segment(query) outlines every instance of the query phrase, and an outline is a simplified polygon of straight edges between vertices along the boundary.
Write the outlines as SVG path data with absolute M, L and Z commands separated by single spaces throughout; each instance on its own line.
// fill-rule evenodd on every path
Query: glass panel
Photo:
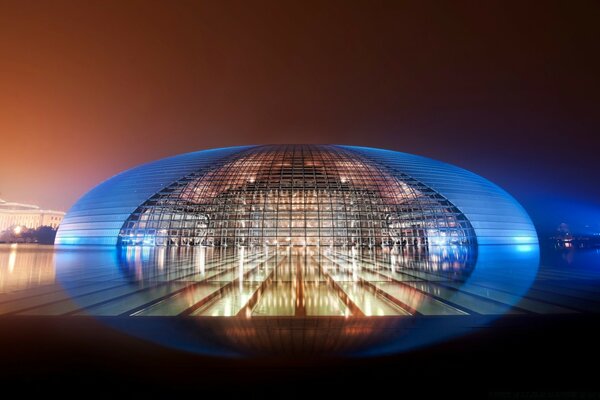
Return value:
M 441 195 L 414 179 L 377 161 L 340 147 L 300 145 L 281 145 L 252 148 L 218 160 L 209 168 L 204 168 L 185 176 L 152 196 L 137 209 L 124 224 L 119 235 L 119 244 L 128 246 L 140 245 L 192 246 L 197 245 L 220 246 L 290 245 L 311 246 L 359 246 L 364 247 L 401 245 L 408 246 L 460 244 L 475 244 L 474 230 L 462 213 Z

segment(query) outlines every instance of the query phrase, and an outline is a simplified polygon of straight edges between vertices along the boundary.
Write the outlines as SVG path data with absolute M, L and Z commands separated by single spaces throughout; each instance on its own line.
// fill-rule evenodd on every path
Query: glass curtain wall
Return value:
M 209 167 L 192 173 L 161 190 L 136 209 L 123 225 L 119 235 L 119 245 L 136 245 L 189 246 L 194 245 L 221 246 L 358 246 L 475 244 L 475 235 L 469 221 L 449 200 L 420 182 L 385 165 L 351 150 L 334 146 L 304 145 L 256 146 L 224 158 Z

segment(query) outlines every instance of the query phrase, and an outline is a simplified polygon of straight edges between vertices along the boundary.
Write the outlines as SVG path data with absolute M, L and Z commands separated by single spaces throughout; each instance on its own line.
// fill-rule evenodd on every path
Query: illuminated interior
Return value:
M 327 351 L 366 345 L 368 340 L 395 337 L 409 331 L 387 325 L 389 321 L 410 320 L 409 325 L 423 320 L 412 316 L 492 316 L 507 313 L 568 312 L 564 307 L 537 301 L 518 302 L 535 276 L 538 264 L 537 235 L 529 216 L 513 197 L 490 181 L 458 167 L 424 157 L 387 150 L 341 145 L 264 145 L 212 149 L 183 154 L 144 164 L 116 175 L 90 190 L 69 210 L 57 233 L 57 275 L 69 298 L 33 296 L 0 305 L 0 312 L 33 315 L 87 315 L 141 319 L 148 317 L 190 317 L 172 319 L 188 339 L 190 329 L 213 342 L 242 351 L 323 348 Z M 427 330 L 428 334 L 448 334 L 442 330 Z
M 331 146 L 301 145 L 279 145 L 254 147 L 222 158 L 209 167 L 191 173 L 163 188 L 137 208 L 124 223 L 120 231 L 118 245 L 190 246 L 194 245 L 217 246 L 361 246 L 472 245 L 476 243 L 475 233 L 467 218 L 446 198 L 419 181 L 388 166 L 349 150 Z
M 494 272 L 481 256 L 501 244 L 521 250 L 537 248 L 537 237 L 529 216 L 510 195 L 492 183 L 466 170 L 423 157 L 379 149 L 334 145 L 264 145 L 215 149 L 183 154 L 145 164 L 121 173 L 92 189 L 73 206 L 58 230 L 56 242 L 60 245 L 107 245 L 107 255 L 113 250 L 128 279 L 128 288 L 115 288 L 116 298 L 97 303 L 95 294 L 85 312 L 98 315 L 232 317 L 240 318 L 330 316 L 346 317 L 469 314 L 476 301 L 470 296 L 455 297 L 452 287 L 456 280 L 464 283 L 472 277 L 475 263 L 482 263 L 482 271 Z M 478 308 L 484 314 L 501 312 L 507 308 L 491 304 Z

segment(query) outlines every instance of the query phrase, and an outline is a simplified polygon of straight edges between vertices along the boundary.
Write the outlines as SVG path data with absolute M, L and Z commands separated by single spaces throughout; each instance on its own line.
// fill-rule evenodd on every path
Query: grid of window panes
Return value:
M 175 182 L 157 193 L 140 206 L 127 220 L 120 231 L 119 242 L 123 245 L 166 245 L 175 246 L 198 245 L 220 246 L 291 245 L 346 246 L 475 244 L 475 235 L 469 221 L 450 201 L 425 185 L 402 173 L 351 150 L 334 146 L 316 145 L 271 145 L 254 147 L 224 158 Z

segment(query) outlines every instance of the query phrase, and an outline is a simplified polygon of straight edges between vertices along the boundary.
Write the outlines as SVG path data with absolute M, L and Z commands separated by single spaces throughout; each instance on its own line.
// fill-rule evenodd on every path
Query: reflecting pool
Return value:
M 70 318 L 98 318 L 120 330 L 166 345 L 204 353 L 224 355 L 315 352 L 320 353 L 375 354 L 400 351 L 433 343 L 490 323 L 501 315 L 515 315 L 595 312 L 600 309 L 596 282 L 600 275 L 600 251 L 591 250 L 570 257 L 585 260 L 585 266 L 564 263 L 565 255 L 559 252 L 545 254 L 541 268 L 538 246 L 458 246 L 350 248 L 298 246 L 262 247 L 181 247 L 177 248 L 151 247 L 110 248 L 106 247 L 57 247 L 18 244 L 0 246 L 0 314 Z

